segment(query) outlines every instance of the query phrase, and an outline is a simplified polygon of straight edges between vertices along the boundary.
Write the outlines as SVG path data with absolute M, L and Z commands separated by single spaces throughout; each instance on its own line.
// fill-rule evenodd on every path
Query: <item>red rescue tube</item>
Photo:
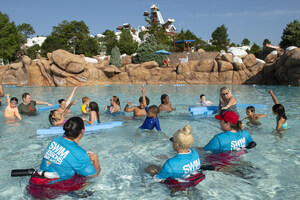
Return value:
M 187 178 L 183 179 L 180 179 L 168 178 L 161 182 L 162 183 L 166 185 L 170 188 L 183 191 L 191 187 L 195 187 L 197 185 L 204 179 L 205 179 L 205 175 L 201 172 L 198 173 L 193 175 L 191 175 Z
M 205 160 L 216 167 L 216 171 L 220 170 L 222 167 L 230 165 L 235 161 L 241 158 L 241 156 L 247 153 L 247 151 L 246 150 L 242 150 L 240 151 L 230 151 L 214 154 L 212 154 L 206 157 Z
M 56 180 L 58 179 L 49 179 L 44 177 L 37 174 L 34 174 L 31 178 L 29 182 L 29 184 L 26 189 L 30 195 L 37 199 L 54 199 L 62 195 L 64 195 L 76 190 L 80 189 L 85 186 L 86 181 L 86 177 L 78 175 L 74 175 L 72 178 L 51 184 L 51 182 Z

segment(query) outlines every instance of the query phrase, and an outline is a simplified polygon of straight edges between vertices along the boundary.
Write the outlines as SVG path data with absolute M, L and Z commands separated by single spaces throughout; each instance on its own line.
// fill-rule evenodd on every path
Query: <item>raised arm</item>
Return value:
M 74 87 L 66 102 L 66 106 L 68 106 L 70 103 L 72 99 L 76 89 L 78 88 L 76 87 Z
M 272 90 L 269 90 L 269 92 L 273 100 L 274 104 L 279 104 L 279 103 L 276 98 Z
M 65 116 L 68 111 L 72 105 L 76 102 L 78 101 L 75 100 L 73 101 L 68 105 L 64 111 L 63 110 L 62 116 Z
M 144 107 L 147 107 L 146 99 L 145 94 L 145 89 L 143 86 L 141 89 L 142 93 L 143 103 Z
M 127 102 L 127 103 L 124 108 L 124 112 L 133 112 L 136 108 L 136 106 L 129 107 L 131 104 L 131 102 Z
M 6 94 L 5 96 L 7 97 L 7 103 L 9 107 L 10 105 L 10 97 L 9 99 L 10 94 Z

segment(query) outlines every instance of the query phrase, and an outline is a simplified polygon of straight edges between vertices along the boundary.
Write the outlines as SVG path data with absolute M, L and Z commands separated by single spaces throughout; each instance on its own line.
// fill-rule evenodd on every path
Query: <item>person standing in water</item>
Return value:
M 167 94 L 163 94 L 161 97 L 161 105 L 159 107 L 159 112 L 164 111 L 169 112 L 176 111 L 176 108 L 173 108 L 170 101 L 169 96 Z
M 35 101 L 31 100 L 31 97 L 29 93 L 24 93 L 22 96 L 23 103 L 21 103 L 18 107 L 18 109 L 20 114 L 28 114 L 36 112 L 36 105 L 39 104 L 46 105 L 52 107 L 53 107 L 52 104 L 47 103 L 42 101 Z

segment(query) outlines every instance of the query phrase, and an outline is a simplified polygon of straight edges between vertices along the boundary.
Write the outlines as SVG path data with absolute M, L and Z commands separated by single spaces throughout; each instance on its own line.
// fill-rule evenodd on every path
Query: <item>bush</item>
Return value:
M 36 55 L 41 49 L 41 47 L 37 44 L 34 45 L 26 49 L 26 55 L 30 57 L 32 59 L 36 59 Z
M 121 56 L 120 53 L 119 49 L 116 45 L 111 51 L 111 55 L 110 62 L 111 65 L 114 65 L 119 68 L 122 67 L 122 61 L 120 57 Z
M 294 21 L 288 24 L 287 25 L 286 29 L 283 30 L 283 34 L 281 38 L 283 40 L 280 42 L 280 46 L 283 48 L 285 48 L 289 46 L 295 46 L 300 47 L 300 24 L 298 20 L 294 20 Z

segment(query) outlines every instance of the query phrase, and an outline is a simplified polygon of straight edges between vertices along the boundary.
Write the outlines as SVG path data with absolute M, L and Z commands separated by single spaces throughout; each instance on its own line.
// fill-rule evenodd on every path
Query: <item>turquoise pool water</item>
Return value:
M 94 151 L 98 154 L 102 171 L 99 177 L 93 179 L 87 189 L 95 193 L 86 199 L 300 199 L 300 193 L 300 113 L 300 87 L 274 86 L 251 86 L 237 85 L 229 86 L 239 103 L 267 104 L 268 109 L 257 109 L 256 113 L 266 113 L 266 118 L 261 119 L 262 126 L 247 128 L 258 146 L 244 156 L 242 162 L 246 165 L 240 169 L 245 173 L 242 177 L 235 174 L 212 171 L 205 171 L 206 179 L 188 194 L 184 192 L 179 192 L 170 197 L 170 190 L 160 183 L 151 183 L 151 177 L 143 171 L 150 164 L 163 165 L 166 156 L 171 157 L 176 155 L 169 140 L 175 131 L 187 124 L 191 125 L 194 131 L 194 143 L 193 148 L 205 145 L 216 134 L 221 132 L 218 121 L 211 117 L 196 118 L 189 115 L 188 108 L 198 102 L 200 93 L 206 94 L 207 99 L 217 104 L 219 96 L 220 85 L 197 85 L 177 86 L 172 85 L 168 86 L 146 86 L 146 94 L 151 100 L 150 104 L 160 105 L 160 96 L 164 93 L 168 94 L 173 106 L 178 109 L 169 115 L 159 116 L 162 132 L 141 133 L 136 129 L 143 123 L 142 119 L 131 120 L 132 113 L 127 114 L 122 127 L 102 131 L 84 136 L 79 144 L 86 150 Z M 6 121 L 3 114 L 6 104 L 6 100 L 2 98 L 4 105 L 0 109 L 0 156 L 2 163 L 0 174 L 0 199 L 32 199 L 25 191 L 30 177 L 24 177 L 10 178 L 10 169 L 38 168 L 47 145 L 56 136 L 36 136 L 36 129 L 43 128 L 49 128 L 48 116 L 49 112 L 40 112 L 38 116 L 24 117 L 24 121 Z M 87 96 L 98 103 L 101 110 L 101 122 L 117 120 L 110 116 L 104 115 L 104 107 L 109 104 L 110 97 L 116 95 L 120 97 L 122 110 L 128 100 L 137 105 L 141 94 L 139 86 L 95 86 L 78 88 L 73 99 L 78 101 L 71 109 L 74 115 L 80 114 L 81 98 Z M 17 97 L 20 102 L 22 93 L 29 92 L 33 100 L 46 101 L 55 104 L 59 98 L 67 98 L 73 88 L 29 87 L 4 87 L 5 92 Z M 269 88 L 273 90 L 280 103 L 285 105 L 288 121 L 290 128 L 280 137 L 273 132 L 276 124 L 275 117 L 271 111 L 273 103 L 268 92 Z M 244 108 L 238 108 L 242 118 L 246 116 Z M 76 199 L 76 197 L 63 196 L 57 199 Z M 199 152 L 201 158 L 208 154 Z

